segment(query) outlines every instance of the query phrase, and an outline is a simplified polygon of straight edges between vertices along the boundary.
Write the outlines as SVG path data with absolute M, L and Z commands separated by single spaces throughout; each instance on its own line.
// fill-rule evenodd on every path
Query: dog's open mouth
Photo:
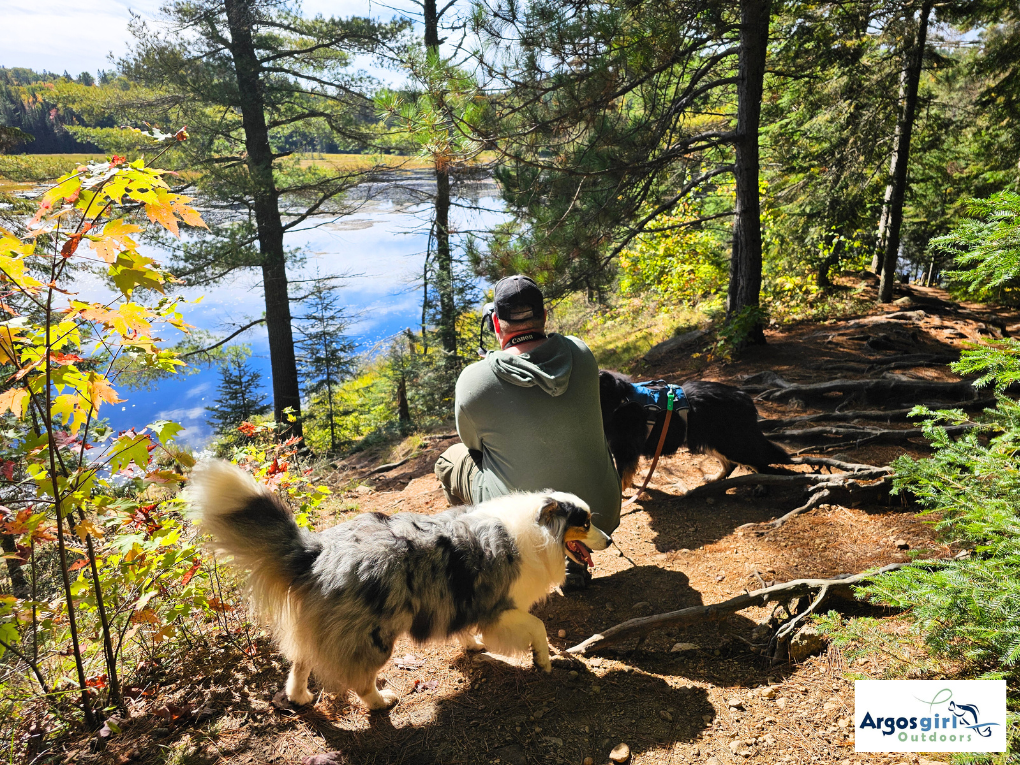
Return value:
M 577 563 L 581 563 L 592 568 L 594 564 L 588 547 L 578 540 L 566 541 L 567 554 Z

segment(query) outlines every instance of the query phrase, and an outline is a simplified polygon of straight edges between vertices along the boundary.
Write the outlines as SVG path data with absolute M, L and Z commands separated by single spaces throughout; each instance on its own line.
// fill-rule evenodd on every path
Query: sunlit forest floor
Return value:
M 923 763 L 936 756 L 855 754 L 853 750 L 853 679 L 907 671 L 918 677 L 952 671 L 924 656 L 895 615 L 846 602 L 843 613 L 878 616 L 890 641 L 849 653 L 831 646 L 801 662 L 773 666 L 761 655 L 754 629 L 769 613 L 751 608 L 725 620 L 654 634 L 641 644 L 624 644 L 573 663 L 558 663 L 550 677 L 534 671 L 530 659 L 514 661 L 491 655 L 467 656 L 454 646 L 420 646 L 402 640 L 382 675 L 402 699 L 390 713 L 370 715 L 355 701 L 321 692 L 312 707 L 297 712 L 277 710 L 270 702 L 283 683 L 287 666 L 263 637 L 215 632 L 159 662 L 149 662 L 132 681 L 131 717 L 102 752 L 91 739 L 67 744 L 62 762 L 161 763 L 313 763 L 496 763 L 500 765 L 605 762 L 612 747 L 627 743 L 633 763 Z M 825 504 L 765 534 L 739 530 L 739 526 L 780 516 L 804 501 L 802 491 L 773 489 L 763 498 L 747 486 L 716 498 L 685 499 L 680 495 L 718 470 L 713 459 L 682 452 L 662 460 L 645 498 L 627 509 L 611 549 L 596 555 L 595 581 L 585 593 L 552 596 L 537 610 L 556 649 L 564 649 L 597 632 L 632 617 L 722 601 L 767 582 L 852 573 L 921 555 L 947 557 L 956 551 L 935 542 L 930 527 L 915 515 L 917 508 L 894 498 L 889 504 L 852 507 Z M 957 354 L 962 343 L 998 333 L 1020 334 L 1020 314 L 976 305 L 951 303 L 941 290 L 905 286 L 894 305 L 873 309 L 874 320 L 860 316 L 791 325 L 767 333 L 768 345 L 748 350 L 736 364 L 691 357 L 690 349 L 630 368 L 636 378 L 707 379 L 739 384 L 749 375 L 769 370 L 794 383 L 877 376 L 867 368 L 890 357 L 914 354 Z M 440 512 L 446 505 L 432 471 L 434 458 L 454 440 L 441 432 L 430 438 L 415 437 L 397 451 L 362 453 L 340 465 L 333 484 L 344 488 L 318 523 L 323 528 L 361 511 Z M 925 454 L 923 439 L 902 446 L 846 446 L 830 457 L 884 465 L 904 451 Z M 832 403 L 759 403 L 762 417 L 772 418 L 832 410 Z M 942 365 L 895 370 L 905 377 L 945 380 L 959 379 Z M 395 453 L 411 459 L 389 472 L 365 475 Z

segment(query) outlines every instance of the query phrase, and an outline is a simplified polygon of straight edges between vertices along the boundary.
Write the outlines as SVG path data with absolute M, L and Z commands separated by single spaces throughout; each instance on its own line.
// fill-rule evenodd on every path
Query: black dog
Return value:
M 682 384 L 689 406 L 686 420 L 674 411 L 662 450 L 662 454 L 673 454 L 685 444 L 692 453 L 712 455 L 722 464 L 721 472 L 709 480 L 718 480 L 729 476 L 737 465 L 744 465 L 758 472 L 768 472 L 770 465 L 789 464 L 792 460 L 785 450 L 765 437 L 758 423 L 758 413 L 751 398 L 736 388 L 716 382 L 696 381 Z M 636 394 L 638 390 L 627 375 L 603 369 L 599 373 L 601 410 L 604 430 L 624 488 L 632 483 L 640 455 L 653 458 L 665 418 L 665 411 L 658 411 L 652 420 Z

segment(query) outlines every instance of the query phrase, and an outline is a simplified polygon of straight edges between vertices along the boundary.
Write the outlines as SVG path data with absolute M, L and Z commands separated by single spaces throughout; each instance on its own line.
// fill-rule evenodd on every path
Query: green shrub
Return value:
M 995 385 L 996 405 L 975 419 L 978 427 L 953 441 L 941 426 L 969 420 L 962 410 L 933 411 L 917 406 L 915 414 L 926 418 L 923 428 L 935 451 L 930 458 L 901 457 L 894 462 L 896 490 L 913 494 L 945 543 L 964 549 L 964 555 L 950 560 L 918 561 L 902 569 L 882 575 L 859 591 L 875 603 L 904 609 L 932 655 L 964 661 L 963 672 L 1008 679 L 1013 705 L 1020 671 L 1020 404 L 1006 395 L 1007 388 L 1020 379 L 1020 341 L 1009 339 L 968 346 L 953 369 L 962 374 L 980 374 L 978 385 Z M 957 279 L 972 291 L 988 295 L 988 290 L 1004 286 L 1020 272 L 1020 196 L 1001 193 L 972 208 L 986 215 L 983 221 L 969 220 L 934 246 L 956 246 Z M 957 762 L 1010 762 L 1010 755 L 957 758 Z M 1011 714 L 1011 747 L 1016 748 L 1015 714 Z

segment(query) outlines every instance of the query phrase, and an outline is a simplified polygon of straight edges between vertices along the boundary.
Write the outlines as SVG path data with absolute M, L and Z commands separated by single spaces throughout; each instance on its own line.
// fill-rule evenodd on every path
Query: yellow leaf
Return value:
M 0 324 L 0 363 L 16 363 L 17 359 L 17 352 L 15 348 L 15 343 L 23 341 L 18 333 L 22 330 L 17 327 L 13 327 L 8 324 Z
M 134 224 L 128 223 L 123 219 L 116 219 L 106 223 L 101 234 L 88 236 L 91 247 L 104 262 L 111 264 L 115 262 L 117 253 L 121 250 L 134 248 L 138 245 L 130 236 L 130 234 L 140 232 L 142 228 Z
M 55 186 L 46 191 L 42 198 L 42 205 L 52 205 L 57 201 L 61 199 L 73 196 L 75 192 L 79 190 L 81 186 L 81 177 L 75 172 L 64 176 L 58 180 Z
M 23 258 L 9 257 L 0 255 L 0 279 L 7 280 L 11 282 L 17 287 L 29 292 L 37 292 L 42 286 L 42 282 L 27 274 L 25 270 L 25 262 Z
M 53 401 L 51 408 L 51 413 L 54 418 L 62 420 L 65 424 L 69 422 L 76 408 L 78 408 L 79 398 L 77 395 L 69 394 L 63 394 L 56 397 Z
M 171 197 L 174 196 L 161 189 L 156 194 L 158 201 L 154 203 L 147 203 L 145 206 L 146 213 L 151 222 L 158 223 L 175 235 L 179 237 L 179 232 L 177 220 L 174 214 Z
M 0 393 L 0 415 L 8 411 L 20 418 L 24 416 L 28 395 L 28 391 L 23 388 L 12 388 Z
M 90 388 L 90 396 L 93 406 L 98 408 L 100 402 L 117 403 L 124 400 L 119 398 L 106 378 L 93 372 L 89 374 Z
M 82 542 L 84 543 L 88 534 L 96 538 L 101 538 L 103 535 L 102 531 L 91 522 L 88 518 L 81 520 L 75 525 L 75 532 Z
M 198 211 L 182 202 L 182 200 L 188 200 L 188 198 L 182 196 L 172 203 L 173 209 L 187 225 L 195 227 L 209 228 L 202 218 Z

